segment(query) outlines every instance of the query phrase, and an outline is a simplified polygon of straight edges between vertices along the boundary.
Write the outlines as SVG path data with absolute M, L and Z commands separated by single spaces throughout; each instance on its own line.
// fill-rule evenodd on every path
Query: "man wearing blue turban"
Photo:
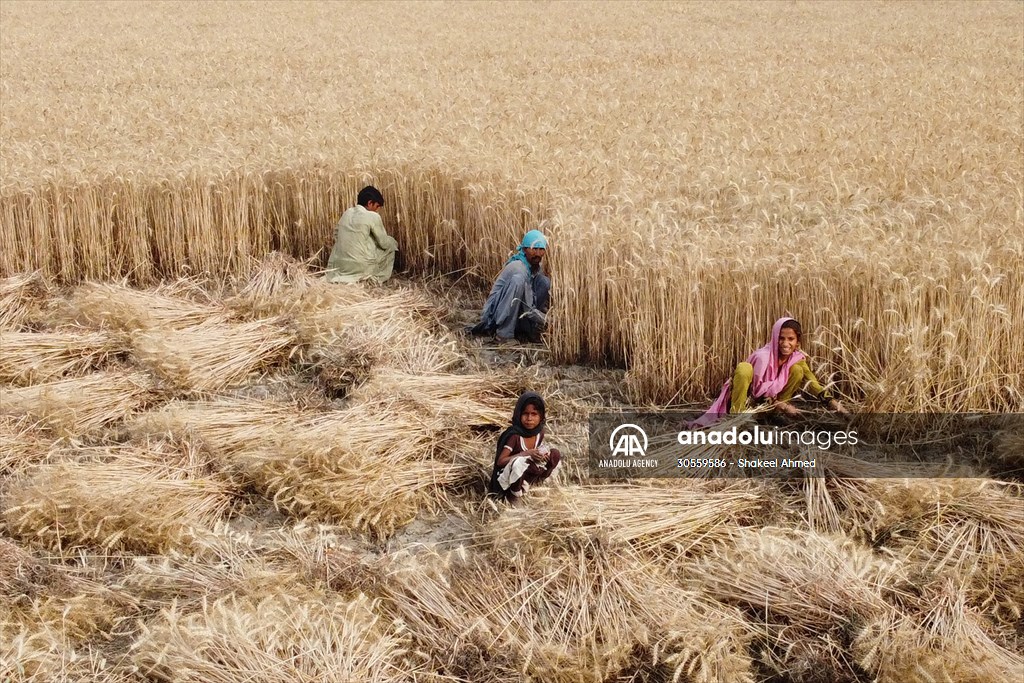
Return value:
M 470 330 L 474 335 L 495 336 L 500 343 L 512 341 L 517 338 L 525 341 L 539 342 L 549 304 L 550 278 L 540 269 L 547 245 L 547 238 L 539 230 L 530 230 L 505 265 L 496 280 L 485 303 L 480 322 Z

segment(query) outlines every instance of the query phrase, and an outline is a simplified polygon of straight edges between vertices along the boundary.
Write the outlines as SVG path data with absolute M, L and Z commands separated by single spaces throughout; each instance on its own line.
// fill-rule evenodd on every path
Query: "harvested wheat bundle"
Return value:
M 627 544 L 646 557 L 670 564 L 703 552 L 715 543 L 727 540 L 745 524 L 754 523 L 763 513 L 763 498 L 742 483 L 717 491 L 709 491 L 701 486 L 667 488 L 627 485 L 612 485 L 552 488 L 543 487 L 531 492 L 525 505 L 506 512 L 483 532 L 481 539 L 500 552 L 548 552 L 551 548 Z
M 102 367 L 111 356 L 125 350 L 115 338 L 103 333 L 74 333 L 6 332 L 0 331 L 0 383 L 19 385 L 30 385 L 85 374 Z
M 307 583 L 334 586 L 332 576 L 337 558 L 351 555 L 366 559 L 367 550 L 353 545 L 350 531 L 342 527 L 320 523 L 312 524 L 303 521 L 290 525 L 252 530 L 247 523 L 232 520 L 217 524 L 211 532 L 198 532 L 189 550 L 189 559 L 207 565 L 225 564 L 230 566 L 249 565 L 273 573 L 298 575 Z
M 321 335 L 329 335 L 355 323 L 376 324 L 399 318 L 410 324 L 416 324 L 429 328 L 437 326 L 443 312 L 439 304 L 426 293 L 414 288 L 393 290 L 386 293 L 379 289 L 370 289 L 362 285 L 341 286 L 328 284 L 318 280 L 303 291 L 291 311 L 304 335 L 304 341 L 313 342 Z
M 1024 479 L 1024 431 L 1017 429 L 1006 429 L 996 433 L 994 456 L 1001 472 L 1020 479 Z
M 440 446 L 416 424 L 399 424 L 397 419 L 388 421 L 382 433 L 380 426 L 370 449 L 359 449 L 349 443 L 342 447 L 327 445 L 308 436 L 284 442 L 273 450 L 243 451 L 232 457 L 236 471 L 272 499 L 276 507 L 292 515 L 313 515 L 350 528 L 366 532 L 378 539 L 388 538 L 422 512 L 435 513 L 451 505 L 451 494 L 471 487 L 481 478 L 481 466 L 476 452 L 483 446 L 481 442 L 451 442 Z M 349 435 L 364 444 L 367 436 L 354 430 L 339 431 L 341 442 Z
M 313 376 L 313 382 L 324 395 L 332 399 L 347 397 L 351 388 L 364 382 L 371 376 L 375 368 L 380 362 L 382 349 L 376 345 L 343 345 L 339 344 L 332 347 L 320 346 L 301 351 L 299 356 L 301 364 L 308 367 Z
M 354 317 L 332 328 L 325 327 L 313 331 L 300 320 L 298 327 L 300 338 L 306 340 L 308 350 L 306 362 L 315 366 L 326 364 L 338 365 L 343 369 L 350 367 L 355 369 L 385 365 L 401 371 L 410 372 L 438 373 L 452 368 L 462 362 L 457 343 L 451 336 L 425 324 L 411 319 L 402 311 L 392 311 L 385 315 L 378 315 L 373 319 Z M 365 377 L 366 371 L 357 374 L 357 378 Z
M 0 420 L 0 489 L 7 479 L 47 460 L 55 450 L 56 442 L 36 425 L 34 420 L 27 417 L 17 418 L 2 416 Z
M 30 600 L 40 595 L 62 595 L 67 593 L 72 583 L 67 574 L 39 560 L 16 544 L 8 540 L 0 538 L 0 602 L 7 603 Z
M 258 319 L 292 313 L 303 306 L 303 296 L 313 290 L 329 286 L 310 272 L 308 265 L 275 250 L 252 265 L 250 277 L 234 281 L 232 288 L 235 292 L 224 301 L 225 306 L 237 316 L 247 319 Z M 369 296 L 362 287 L 353 287 L 342 290 L 352 296 L 352 301 L 363 301 Z
M 176 452 L 164 444 L 147 448 L 125 446 L 82 450 L 76 459 L 42 466 L 25 480 L 12 487 L 4 501 L 3 517 L 11 534 L 39 540 L 61 554 L 74 546 L 87 545 L 144 552 L 158 552 L 187 543 L 194 534 L 193 528 L 209 528 L 229 511 L 237 492 L 231 484 L 207 473 L 208 465 L 196 451 Z
M 180 683 L 234 683 L 243 679 L 252 683 L 288 681 L 301 681 L 386 683 L 411 680 L 420 670 L 407 654 L 408 638 L 401 626 L 381 616 L 377 603 L 363 596 L 345 602 L 324 593 L 296 587 L 289 592 L 272 592 L 265 596 L 227 597 L 205 605 L 200 613 L 186 614 L 175 605 L 141 627 L 143 631 L 133 646 L 135 664 L 148 679 Z
M 800 490 L 788 498 L 789 509 L 800 509 L 803 513 L 809 528 L 820 533 L 831 534 L 848 533 L 851 537 L 861 539 L 870 544 L 882 543 L 887 539 L 878 535 L 880 530 L 868 522 L 878 514 L 879 501 L 877 495 L 880 487 L 884 487 L 889 480 L 881 479 L 836 478 L 829 476 L 807 476 L 800 482 Z
M 501 426 L 507 424 L 516 398 L 529 383 L 529 378 L 523 371 L 504 374 L 470 374 L 410 373 L 389 369 L 380 371 L 351 394 L 352 401 L 362 406 L 372 406 L 374 410 L 409 411 L 447 426 Z
M 889 614 L 865 628 L 852 645 L 859 665 L 872 673 L 878 683 L 931 683 L 935 681 L 954 681 L 966 683 L 986 683 L 1024 680 L 1024 658 L 1019 651 L 1014 652 L 992 640 L 982 616 L 968 606 L 966 594 L 953 579 L 946 579 L 928 587 L 918 599 L 919 609 L 910 614 Z
M 409 372 L 441 372 L 463 361 L 456 340 L 449 334 L 441 332 L 437 304 L 418 292 L 406 290 L 378 296 L 363 287 L 331 285 L 318 279 L 302 288 L 297 296 L 272 305 L 269 310 L 282 311 L 292 323 L 304 348 L 299 360 L 324 377 L 327 390 L 339 396 L 368 375 L 371 368 L 384 363 Z
M 183 328 L 197 325 L 212 318 L 220 318 L 224 316 L 223 309 L 194 299 L 203 297 L 202 289 L 193 281 L 183 279 L 148 290 L 135 289 L 124 283 L 86 283 L 76 288 L 67 299 L 55 302 L 45 318 L 50 325 L 73 325 L 96 329 L 108 329 L 125 332 L 155 328 Z
M 356 310 L 351 306 L 296 317 L 295 326 L 304 345 L 300 359 L 318 374 L 326 374 L 326 380 L 335 377 L 336 391 L 357 384 L 368 377 L 373 369 L 382 366 L 410 373 L 440 373 L 457 367 L 463 360 L 456 340 L 436 325 L 429 325 L 417 319 L 411 311 L 400 306 L 394 307 L 386 299 L 368 303 L 365 311 Z
M 382 587 L 403 619 L 409 624 L 421 650 L 430 654 L 442 673 L 464 680 L 501 680 L 588 681 L 627 680 L 644 672 L 655 672 L 658 680 L 752 681 L 746 646 L 750 634 L 737 612 L 707 602 L 672 583 L 654 567 L 627 556 L 605 553 L 593 556 L 572 553 L 555 555 L 540 560 L 458 552 L 443 556 L 428 554 L 396 559 Z
M 58 580 L 49 582 L 45 587 L 45 591 L 29 596 L 22 595 L 14 599 L 0 598 L 3 613 L 0 617 L 0 632 L 43 635 L 43 639 L 63 643 L 69 641 L 80 641 L 108 631 L 123 619 L 134 615 L 135 602 L 129 597 L 95 583 L 78 579 L 66 574 Z
M 888 525 L 901 527 L 900 542 L 890 543 L 894 550 L 923 571 L 953 578 L 967 588 L 972 604 L 987 611 L 998 620 L 1008 624 L 1019 623 L 1024 604 L 1024 499 L 1020 485 L 985 479 L 956 479 L 906 480 L 902 486 L 890 488 L 881 495 L 882 506 L 892 511 L 886 518 Z
M 105 587 L 82 572 L 81 568 L 44 562 L 7 540 L 0 539 L 0 680 L 39 681 L 79 681 L 126 680 L 117 675 L 110 663 L 102 661 L 87 641 L 98 638 L 108 638 L 112 630 L 124 621 L 135 617 L 135 602 L 128 596 Z
M 112 370 L 95 373 L 81 377 L 61 380 L 33 386 L 11 389 L 0 387 L 0 416 L 30 416 L 59 435 L 78 437 L 90 434 L 130 415 L 143 407 L 152 395 L 152 382 L 146 375 Z
M 5 632 L 0 628 L 0 680 L 21 683 L 138 683 L 138 676 L 130 667 L 111 660 L 109 652 L 102 645 L 89 642 L 78 643 L 63 636 L 59 630 L 36 631 L 26 627 L 16 631 Z
M 786 509 L 802 509 L 811 529 L 827 533 L 844 533 L 873 546 L 889 546 L 897 543 L 902 536 L 912 530 L 907 522 L 906 509 L 898 504 L 908 487 L 915 488 L 922 482 L 931 480 L 924 475 L 934 471 L 928 466 L 919 467 L 909 463 L 899 464 L 867 461 L 836 454 L 819 455 L 821 472 L 807 475 L 785 500 Z
M 699 587 L 714 599 L 752 611 L 757 622 L 764 624 L 764 664 L 793 680 L 856 680 L 855 666 L 848 653 L 849 642 L 861 626 L 884 617 L 893 610 L 884 598 L 905 582 L 904 568 L 900 563 L 880 559 L 870 551 L 844 538 L 777 528 L 767 528 L 760 530 L 740 530 L 732 542 L 723 543 L 695 565 Z
M 1018 621 L 1024 604 L 1024 569 L 1018 559 L 1024 552 L 1024 502 L 1020 486 L 987 479 L 933 478 L 874 479 L 809 477 L 803 483 L 804 501 L 789 500 L 794 507 L 805 505 L 810 526 L 821 531 L 842 532 L 903 559 L 926 576 L 936 574 L 953 576 L 969 587 L 973 605 L 982 607 L 1002 623 Z
M 0 279 L 0 330 L 17 330 L 22 328 L 33 316 L 41 303 L 50 296 L 50 287 L 46 279 L 38 272 L 31 272 Z
M 284 589 L 290 590 L 302 585 L 303 576 L 299 569 L 273 565 L 258 557 L 242 556 L 230 553 L 215 560 L 205 555 L 199 560 L 190 553 L 172 549 L 167 555 L 156 557 L 137 557 L 129 571 L 119 582 L 118 587 L 129 592 L 138 599 L 144 609 L 156 611 L 172 603 L 178 605 L 185 613 L 194 611 L 207 601 L 218 599 L 230 594 L 236 595 L 259 596 Z
M 880 559 L 867 549 L 841 537 L 771 527 L 758 530 L 740 530 L 731 542 L 721 544 L 697 564 L 708 573 L 700 579 L 702 588 L 720 600 L 757 609 L 767 609 L 770 614 L 795 625 L 823 631 L 836 620 L 863 620 L 884 613 L 888 607 L 882 596 L 903 580 L 901 564 Z
M 363 410 L 358 404 L 344 411 L 312 417 L 290 426 L 277 442 L 267 442 L 255 448 L 244 448 L 222 455 L 227 466 L 272 498 L 278 508 L 291 514 L 316 514 L 320 517 L 385 538 L 414 518 L 419 511 L 437 512 L 451 504 L 451 494 L 479 485 L 489 445 L 483 437 L 454 430 L 448 431 L 411 413 L 391 413 Z
M 227 323 L 214 321 L 179 330 L 152 330 L 139 332 L 133 336 L 133 352 L 140 365 L 153 374 L 162 386 L 173 391 L 213 392 L 240 384 L 252 373 L 265 370 L 283 361 L 294 342 L 294 335 L 281 327 L 265 321 L 242 323 Z
M 148 437 L 192 438 L 201 443 L 204 449 L 218 458 L 232 455 L 241 450 L 261 448 L 276 444 L 286 435 L 292 434 L 306 418 L 294 405 L 270 401 L 247 400 L 238 398 L 217 398 L 205 401 L 191 401 L 173 400 L 157 409 L 140 414 L 129 425 L 128 430 L 133 439 L 144 440 Z M 226 466 L 228 461 L 221 460 L 221 465 Z

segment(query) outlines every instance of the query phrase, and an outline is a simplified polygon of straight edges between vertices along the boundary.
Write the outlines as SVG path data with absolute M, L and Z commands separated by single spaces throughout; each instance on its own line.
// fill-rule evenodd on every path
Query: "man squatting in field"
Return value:
M 799 390 L 808 394 L 832 410 L 842 413 L 848 412 L 817 380 L 808 363 L 808 357 L 800 349 L 802 331 L 799 322 L 789 317 L 781 317 L 774 323 L 770 342 L 756 350 L 744 361 L 736 366 L 732 379 L 724 384 L 718 398 L 707 412 L 694 422 L 694 426 L 704 427 L 714 423 L 727 414 L 738 414 L 745 410 L 749 399 L 756 401 L 773 400 L 776 409 L 792 417 L 802 412 L 789 402 Z
M 335 230 L 336 238 L 328 263 L 326 278 L 330 283 L 351 283 L 363 280 L 386 281 L 391 277 L 398 248 L 397 242 L 385 231 L 379 212 L 385 203 L 382 194 L 374 186 L 365 186 L 357 195 L 357 205 L 346 210 L 338 222 Z
M 539 230 L 530 230 L 500 272 L 485 303 L 480 322 L 469 331 L 476 336 L 496 336 L 499 343 L 511 342 L 516 338 L 531 342 L 539 342 L 549 306 L 550 278 L 540 269 L 547 245 L 547 238 Z

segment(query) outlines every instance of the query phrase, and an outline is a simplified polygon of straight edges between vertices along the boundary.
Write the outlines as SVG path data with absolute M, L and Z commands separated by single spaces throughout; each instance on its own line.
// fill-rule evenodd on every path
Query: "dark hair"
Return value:
M 794 331 L 797 337 L 798 342 L 802 341 L 802 330 L 799 322 L 793 319 L 789 319 L 783 323 L 780 329 L 790 329 Z
M 373 186 L 367 186 L 359 191 L 357 198 L 357 202 L 359 206 L 367 207 L 369 202 L 372 201 L 382 205 L 384 204 L 384 198 L 378 189 Z
M 526 406 L 533 406 L 540 414 L 543 418 L 545 414 L 545 409 L 543 401 L 535 398 L 529 398 L 524 402 L 523 407 L 524 411 Z

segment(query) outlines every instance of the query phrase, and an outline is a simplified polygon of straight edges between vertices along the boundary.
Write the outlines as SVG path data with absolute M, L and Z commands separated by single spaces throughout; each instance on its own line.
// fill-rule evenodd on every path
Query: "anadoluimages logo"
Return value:
M 622 424 L 612 431 L 609 442 L 612 457 L 619 456 L 635 458 L 645 456 L 648 445 L 648 438 L 646 432 L 636 424 Z

